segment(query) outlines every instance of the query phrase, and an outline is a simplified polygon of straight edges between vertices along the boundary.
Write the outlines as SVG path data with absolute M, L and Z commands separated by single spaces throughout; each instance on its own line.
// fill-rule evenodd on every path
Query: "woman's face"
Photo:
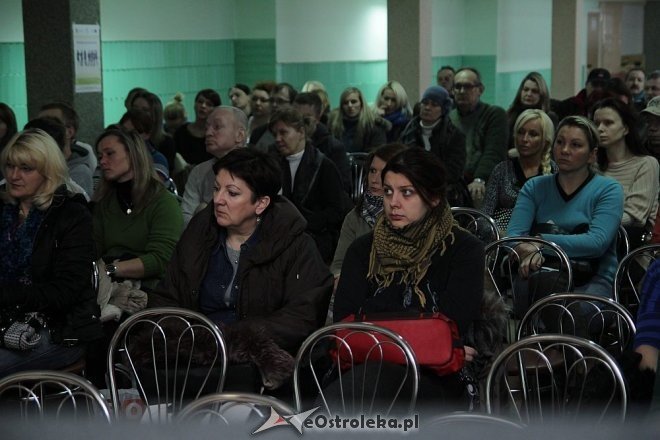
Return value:
M 381 174 L 387 162 L 376 156 L 374 156 L 369 168 L 368 173 L 368 191 L 372 194 L 378 196 L 383 196 L 383 190 Z
M 99 143 L 97 147 L 98 161 L 105 180 L 110 181 L 124 182 L 133 179 L 133 174 L 128 153 L 125 147 L 117 136 L 111 135 L 103 138 Z
M 289 156 L 293 154 L 298 153 L 304 149 L 306 140 L 305 134 L 303 129 L 297 129 L 286 124 L 282 121 L 278 121 L 272 128 L 272 133 L 275 139 L 275 143 L 279 153 L 283 156 Z
M 402 174 L 391 172 L 385 174 L 383 183 L 384 197 L 384 206 L 385 214 L 391 225 L 395 228 L 402 228 L 422 219 L 427 213 L 430 210 L 415 188 L 406 176 Z
M 520 98 L 523 105 L 529 107 L 535 106 L 540 103 L 541 97 L 540 90 L 538 86 L 534 81 L 530 80 L 526 80 L 523 85 Z
M 220 169 L 216 176 L 213 191 L 214 214 L 218 225 L 242 233 L 251 233 L 256 227 L 258 217 L 269 203 L 264 203 L 264 198 L 253 201 L 253 192 L 245 182 L 245 181 L 237 177 L 232 176 L 226 169 Z
M 22 201 L 31 199 L 40 192 L 42 186 L 47 179 L 37 171 L 33 164 L 20 163 L 16 164 L 9 162 L 5 164 L 3 172 L 6 179 L 7 190 L 10 196 L 17 200 Z
M 398 110 L 397 103 L 397 99 L 395 94 L 393 90 L 389 88 L 383 90 L 381 97 L 381 107 L 386 115 L 394 112 Z
M 553 148 L 554 157 L 558 167 L 560 174 L 568 174 L 587 169 L 589 165 L 595 162 L 597 148 L 590 150 L 589 142 L 585 133 L 582 128 L 573 126 L 563 126 L 557 134 Z
M 233 106 L 240 109 L 244 109 L 249 105 L 250 98 L 244 91 L 238 88 L 231 88 L 230 90 L 229 97 Z
M 515 145 L 520 157 L 525 158 L 530 158 L 534 157 L 540 160 L 543 154 L 545 142 L 541 123 L 541 119 L 534 119 L 527 122 L 520 127 L 515 135 Z
M 603 147 L 607 148 L 625 142 L 625 137 L 628 133 L 628 129 L 624 124 L 618 112 L 611 108 L 606 107 L 597 109 L 594 113 L 593 119 L 598 128 L 600 144 Z
M 151 112 L 151 108 L 148 101 L 144 98 L 143 97 L 139 97 L 135 99 L 134 98 L 132 105 L 133 109 L 142 111 L 148 114 L 152 113 Z
M 634 95 L 638 94 L 644 90 L 644 85 L 645 81 L 644 72 L 636 70 L 629 73 L 625 81 L 627 86 L 632 94 Z
M 345 98 L 342 103 L 342 110 L 345 116 L 350 118 L 357 117 L 360 113 L 362 106 L 358 93 L 349 93 Z
M 214 103 L 210 100 L 201 95 L 196 98 L 194 105 L 194 109 L 197 121 L 205 121 L 208 116 L 215 107 Z
M 253 115 L 258 117 L 267 116 L 270 114 L 270 95 L 264 90 L 256 89 L 252 91 L 251 100 L 251 108 Z

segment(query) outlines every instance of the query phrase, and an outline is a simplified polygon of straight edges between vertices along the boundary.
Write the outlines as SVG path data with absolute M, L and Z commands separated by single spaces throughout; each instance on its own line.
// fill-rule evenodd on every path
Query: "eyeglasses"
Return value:
M 454 91 L 459 92 L 464 91 L 469 92 L 480 85 L 480 84 L 460 83 L 455 83 L 453 87 Z
M 256 96 L 252 96 L 251 98 L 252 102 L 270 102 L 270 99 L 268 98 Z

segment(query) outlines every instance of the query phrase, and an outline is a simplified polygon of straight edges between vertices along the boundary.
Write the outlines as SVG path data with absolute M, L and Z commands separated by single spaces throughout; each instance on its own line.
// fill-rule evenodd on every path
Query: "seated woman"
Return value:
M 364 191 L 361 198 L 353 209 L 344 218 L 338 243 L 330 269 L 337 280 L 339 277 L 346 252 L 351 243 L 357 238 L 372 231 L 378 217 L 383 209 L 383 191 L 381 173 L 388 161 L 397 154 L 404 150 L 408 147 L 402 144 L 395 143 L 381 146 L 369 155 L 365 163 L 369 165 L 367 171 L 364 175 Z
M 8 311 L 22 314 L 36 312 L 47 326 L 41 327 L 22 350 L 11 343 L 9 323 L 3 319 L 0 342 L 0 377 L 29 369 L 59 369 L 73 363 L 85 354 L 85 344 L 99 339 L 102 334 L 96 297 L 91 281 L 91 270 L 94 257 L 94 243 L 92 239 L 92 219 L 83 196 L 71 193 L 66 186 L 68 178 L 67 165 L 59 148 L 49 135 L 39 129 L 28 129 L 14 136 L 0 154 L 0 162 L 7 182 L 0 188 L 0 246 L 3 250 L 0 256 L 0 308 L 4 319 Z
M 176 150 L 175 142 L 172 136 L 164 131 L 163 116 L 163 106 L 161 100 L 156 94 L 145 91 L 136 93 L 133 97 L 131 109 L 127 111 L 136 110 L 141 111 L 148 115 L 150 119 L 148 138 L 150 142 L 157 151 L 163 155 L 168 165 L 168 174 L 174 170 Z
M 621 222 L 628 233 L 633 249 L 643 244 L 643 235 L 652 232 L 658 208 L 659 177 L 660 167 L 656 158 L 646 154 L 637 133 L 637 119 L 630 106 L 615 98 L 607 98 L 595 104 L 592 118 L 598 129 L 600 137 L 600 146 L 597 157 L 598 168 L 601 173 L 616 180 L 622 185 L 624 193 L 624 210 Z
M 215 180 L 213 203 L 192 218 L 176 248 L 165 278 L 155 291 L 149 295 L 149 307 L 176 306 L 200 311 L 216 322 L 231 326 L 243 326 L 248 329 L 262 329 L 282 349 L 294 355 L 304 339 L 323 324 L 332 287 L 332 279 L 317 250 L 311 237 L 305 233 L 305 220 L 289 201 L 277 195 L 281 187 L 281 172 L 276 160 L 267 154 L 249 149 L 235 149 L 214 164 Z
M 377 147 L 386 143 L 386 133 L 390 128 L 390 122 L 377 115 L 366 103 L 362 93 L 358 88 L 350 87 L 343 91 L 340 97 L 340 106 L 330 113 L 328 127 L 333 135 L 343 143 L 347 152 L 370 152 Z
M 412 117 L 412 109 L 409 103 L 407 93 L 401 84 L 396 81 L 389 81 L 382 86 L 378 92 L 374 107 L 375 112 L 391 123 L 391 127 L 386 134 L 386 140 L 388 143 L 397 142 L 400 138 L 401 133 Z
M 374 312 L 440 312 L 456 322 L 461 335 L 465 335 L 475 320 L 479 318 L 484 286 L 483 276 L 474 276 L 485 271 L 484 246 L 482 242 L 456 224 L 444 195 L 446 191 L 445 173 L 440 161 L 435 155 L 422 149 L 412 148 L 398 154 L 389 160 L 382 172 L 384 196 L 384 215 L 379 216 L 372 232 L 356 239 L 346 253 L 334 303 L 334 320 L 338 321 L 361 310 L 367 314 Z M 430 383 L 438 385 L 440 392 L 432 386 L 420 386 L 420 395 L 450 401 L 460 398 L 464 389 L 456 375 L 438 377 L 424 374 Z M 471 359 L 475 352 L 466 348 L 467 359 Z
M 304 118 L 298 110 L 292 107 L 285 107 L 272 114 L 269 124 L 269 128 L 275 140 L 275 148 L 279 154 L 283 177 L 282 182 L 282 194 L 290 200 L 302 214 L 307 222 L 307 231 L 314 239 L 324 261 L 329 264 L 332 259 L 338 239 L 342 221 L 350 207 L 350 200 L 343 188 L 341 178 L 335 164 L 313 146 L 307 133 L 310 127 L 306 126 Z
M 195 120 L 192 122 L 185 122 L 178 128 L 174 135 L 176 150 L 188 164 L 195 165 L 210 159 L 213 157 L 206 151 L 205 142 L 206 120 L 214 108 L 222 104 L 220 96 L 214 89 L 203 89 L 197 93 L 194 103 Z
M 484 200 L 481 210 L 494 219 L 501 233 L 505 233 L 520 190 L 527 180 L 535 176 L 556 173 L 556 164 L 550 159 L 554 131 L 554 127 L 551 120 L 543 110 L 529 109 L 521 113 L 514 126 L 514 145 L 518 154 L 498 164 L 493 170 L 487 184 Z
M 153 288 L 165 272 L 165 267 L 171 256 L 182 229 L 183 221 L 181 210 L 177 200 L 162 184 L 156 173 L 148 150 L 137 132 L 126 132 L 120 129 L 112 128 L 105 131 L 97 140 L 96 148 L 103 177 L 93 199 L 96 203 L 94 209 L 94 237 L 98 257 L 102 257 L 106 264 L 106 273 L 115 279 L 141 279 L 141 289 L 147 291 Z
M 612 284 L 617 265 L 616 242 L 617 232 L 623 213 L 623 189 L 616 180 L 592 173 L 591 167 L 596 161 L 599 142 L 598 130 L 590 120 L 580 116 L 569 116 L 562 120 L 557 129 L 553 145 L 553 152 L 558 168 L 557 174 L 541 176 L 527 181 L 520 192 L 507 231 L 507 236 L 523 236 L 534 235 L 557 244 L 563 249 L 569 258 L 576 260 L 586 260 L 593 265 L 593 273 L 583 274 L 584 282 L 574 283 L 577 291 L 608 297 L 612 295 Z M 520 261 L 519 273 L 522 279 L 527 279 L 531 273 L 541 268 L 543 259 L 534 245 L 522 243 L 516 248 Z M 522 295 L 516 299 L 518 311 L 524 311 L 530 299 Z

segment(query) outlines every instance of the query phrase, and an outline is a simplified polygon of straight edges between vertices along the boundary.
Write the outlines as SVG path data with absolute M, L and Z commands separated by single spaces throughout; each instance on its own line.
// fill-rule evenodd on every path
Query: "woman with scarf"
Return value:
M 412 110 L 410 106 L 406 92 L 402 85 L 396 81 L 389 81 L 381 87 L 377 95 L 374 111 L 378 114 L 391 123 L 391 127 L 386 134 L 386 139 L 388 143 L 395 142 L 399 140 L 401 133 L 412 117 Z
M 436 155 L 418 148 L 410 148 L 398 154 L 388 161 L 382 172 L 384 199 L 384 214 L 378 217 L 372 232 L 356 239 L 347 251 L 338 286 L 334 306 L 334 321 L 339 321 L 359 311 L 366 314 L 382 312 L 441 312 L 455 322 L 462 336 L 466 334 L 470 326 L 479 318 L 484 286 L 483 277 L 474 275 L 484 273 L 484 247 L 480 240 L 458 226 L 453 218 L 445 197 L 446 183 L 442 164 Z M 464 387 L 456 374 L 440 377 L 423 370 L 419 391 L 419 399 L 427 397 L 447 403 L 455 402 L 463 395 Z M 466 346 L 466 360 L 472 360 L 476 352 Z

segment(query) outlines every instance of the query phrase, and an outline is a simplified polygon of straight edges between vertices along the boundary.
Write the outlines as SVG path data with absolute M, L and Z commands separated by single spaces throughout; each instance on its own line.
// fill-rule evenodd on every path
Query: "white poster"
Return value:
M 89 25 L 73 24 L 73 45 L 75 68 L 75 93 L 101 92 L 102 88 L 101 61 L 100 38 L 100 25 Z

